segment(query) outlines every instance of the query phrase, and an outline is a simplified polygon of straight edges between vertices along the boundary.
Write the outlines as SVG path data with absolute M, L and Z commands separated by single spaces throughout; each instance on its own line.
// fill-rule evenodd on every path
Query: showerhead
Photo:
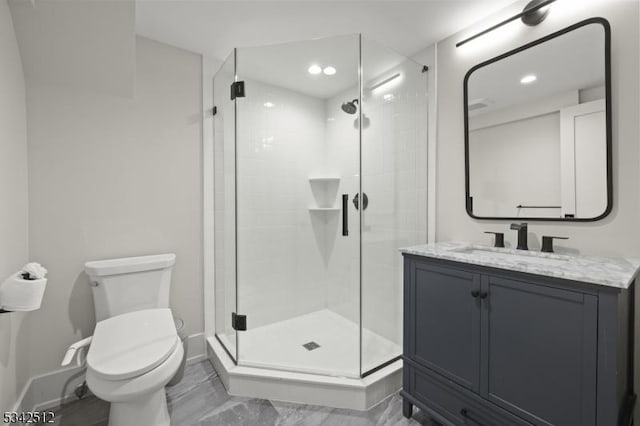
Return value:
M 357 110 L 358 99 L 355 99 L 349 102 L 344 102 L 341 107 L 343 111 L 349 114 L 355 114 Z

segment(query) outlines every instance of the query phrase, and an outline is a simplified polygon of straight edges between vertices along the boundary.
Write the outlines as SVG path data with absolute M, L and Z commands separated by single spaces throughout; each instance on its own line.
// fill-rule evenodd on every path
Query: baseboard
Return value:
M 198 334 L 193 334 L 187 337 L 187 341 L 185 342 L 187 347 L 187 363 L 197 362 L 203 360 L 207 357 L 206 350 L 206 344 L 204 336 L 204 333 L 196 333 Z
M 42 410 L 58 406 L 63 403 L 77 399 L 74 392 L 77 386 L 83 383 L 85 375 L 85 367 L 68 367 L 49 372 L 44 374 L 31 377 L 26 383 L 13 408 L 15 412 Z M 188 336 L 185 341 L 185 345 L 187 352 L 187 364 L 203 361 L 206 357 L 204 333 L 198 333 Z
M 26 383 L 13 410 L 18 412 L 29 411 L 52 407 L 76 397 L 73 392 L 77 386 L 83 383 L 84 379 L 84 368 L 80 367 L 68 367 L 32 377 Z

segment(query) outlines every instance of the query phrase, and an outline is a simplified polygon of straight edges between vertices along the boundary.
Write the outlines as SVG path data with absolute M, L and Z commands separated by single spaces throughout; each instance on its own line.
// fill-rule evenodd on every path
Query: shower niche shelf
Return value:
M 339 183 L 340 179 L 340 177 L 309 177 L 309 182 L 312 184 L 318 183 L 322 184 Z
M 316 177 L 308 177 L 312 194 L 315 201 L 315 206 L 309 207 L 309 212 L 337 212 L 341 210 L 335 207 L 340 178 L 335 176 L 320 176 Z
M 339 208 L 331 207 L 310 207 L 309 210 L 311 212 L 337 212 L 341 210 Z

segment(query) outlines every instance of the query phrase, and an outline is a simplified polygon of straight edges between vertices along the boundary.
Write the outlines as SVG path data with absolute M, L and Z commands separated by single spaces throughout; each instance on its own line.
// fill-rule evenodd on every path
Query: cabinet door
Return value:
M 408 267 L 405 271 L 405 354 L 418 363 L 469 389 L 479 391 L 480 317 L 480 299 L 471 295 L 472 291 L 480 291 L 480 276 L 463 270 L 440 267 L 417 261 L 408 261 Z
M 482 361 L 481 394 L 493 402 L 533 422 L 540 424 L 571 426 L 595 425 L 597 329 L 597 297 L 590 295 L 512 280 L 483 275 L 482 282 L 483 292 L 488 292 L 488 297 L 483 300 L 482 319 Z

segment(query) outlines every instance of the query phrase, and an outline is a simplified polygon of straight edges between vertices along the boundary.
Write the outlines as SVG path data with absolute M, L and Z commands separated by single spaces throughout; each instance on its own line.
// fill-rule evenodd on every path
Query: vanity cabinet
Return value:
M 414 404 L 428 412 L 441 423 L 455 425 L 518 425 L 609 426 L 629 423 L 633 401 L 631 291 L 445 260 L 404 254 L 404 413 L 409 418 Z

